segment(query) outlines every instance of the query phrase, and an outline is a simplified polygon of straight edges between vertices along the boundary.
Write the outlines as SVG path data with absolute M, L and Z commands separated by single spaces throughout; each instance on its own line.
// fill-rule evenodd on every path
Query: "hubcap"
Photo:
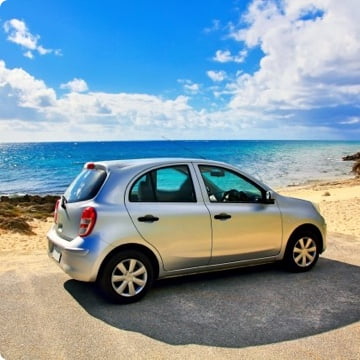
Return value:
M 311 265 L 314 261 L 316 257 L 317 252 L 317 248 L 316 243 L 312 238 L 308 237 L 302 237 L 302 238 L 298 240 L 294 247 L 293 252 L 293 258 L 296 264 L 300 267 L 306 267 Z
M 126 297 L 130 297 L 134 296 L 138 294 L 143 290 L 146 285 L 147 281 L 147 271 L 145 267 L 142 262 L 137 259 L 125 259 L 120 262 L 114 269 L 112 273 L 111 280 L 112 285 L 115 291 L 120 295 Z

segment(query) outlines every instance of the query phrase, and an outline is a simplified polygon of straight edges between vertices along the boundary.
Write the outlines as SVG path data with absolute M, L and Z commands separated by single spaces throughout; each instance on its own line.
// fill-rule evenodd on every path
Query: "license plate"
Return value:
M 61 253 L 54 247 L 53 251 L 52 252 L 52 257 L 58 262 L 60 262 L 61 257 Z

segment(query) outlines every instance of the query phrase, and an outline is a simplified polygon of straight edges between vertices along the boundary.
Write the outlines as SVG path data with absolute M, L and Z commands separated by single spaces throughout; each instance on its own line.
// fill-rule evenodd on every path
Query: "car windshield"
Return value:
M 106 172 L 101 169 L 84 169 L 74 180 L 65 192 L 64 197 L 68 203 L 81 201 L 88 200 L 94 197 L 98 192 L 104 181 L 106 177 Z

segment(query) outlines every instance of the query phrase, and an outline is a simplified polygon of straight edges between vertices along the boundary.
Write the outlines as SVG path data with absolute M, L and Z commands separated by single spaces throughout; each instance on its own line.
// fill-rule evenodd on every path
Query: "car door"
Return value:
M 169 271 L 205 265 L 209 263 L 211 252 L 211 221 L 209 212 L 202 199 L 199 184 L 193 181 L 194 170 L 192 166 L 180 164 L 153 169 L 141 175 L 131 184 L 126 203 L 127 209 L 138 231 L 143 238 L 157 249 L 162 259 L 165 270 Z
M 199 165 L 199 169 L 207 191 L 208 197 L 206 204 L 211 214 L 213 235 L 213 242 L 211 264 L 223 263 L 244 260 L 259 259 L 273 256 L 279 253 L 282 240 L 282 223 L 280 211 L 276 203 L 265 202 L 265 191 L 259 186 L 239 173 L 232 170 L 216 166 Z

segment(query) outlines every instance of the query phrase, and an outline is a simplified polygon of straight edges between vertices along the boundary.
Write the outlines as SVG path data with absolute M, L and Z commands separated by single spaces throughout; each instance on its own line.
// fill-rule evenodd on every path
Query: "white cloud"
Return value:
M 178 79 L 178 82 L 183 85 L 183 86 L 185 93 L 191 94 L 194 95 L 198 93 L 199 93 L 201 86 L 200 84 L 192 82 L 191 80 L 185 79 Z
M 224 71 L 216 71 L 210 70 L 206 72 L 207 76 L 213 81 L 216 82 L 220 82 L 225 80 L 226 78 L 226 72 Z
M 221 71 L 209 70 L 206 75 L 214 81 L 223 83 L 212 84 L 218 95 L 216 106 L 209 110 L 196 110 L 192 105 L 192 94 L 209 95 L 200 85 L 190 80 L 178 80 L 187 96 L 179 96 L 169 99 L 147 94 L 137 94 L 94 92 L 88 90 L 85 80 L 74 79 L 60 86 L 70 91 L 60 96 L 42 80 L 37 79 L 23 69 L 10 69 L 0 60 L 0 141 L 72 140 L 161 138 L 164 134 L 170 138 L 261 138 L 266 139 L 277 138 L 338 139 L 345 138 L 360 139 L 359 119 L 360 89 L 360 11 L 354 2 L 345 0 L 340 4 L 334 0 L 262 1 L 254 0 L 241 24 L 234 25 L 231 29 L 231 37 L 239 42 L 239 49 L 261 48 L 263 56 L 255 73 L 246 73 L 246 64 L 234 63 L 232 67 L 238 66 L 235 79 Z M 218 53 L 230 62 L 234 54 Z
M 23 55 L 28 58 L 31 59 L 35 58 L 34 57 L 33 53 L 30 51 L 26 51 Z
M 43 55 L 53 53 L 56 55 L 61 55 L 61 50 L 47 49 L 39 44 L 40 36 L 38 35 L 33 35 L 29 30 L 27 26 L 24 21 L 15 18 L 10 20 L 9 20 L 4 23 L 4 30 L 8 35 L 7 40 L 21 46 L 25 49 L 24 56 L 33 59 L 35 50 L 38 54 Z
M 56 95 L 54 90 L 47 87 L 43 81 L 36 79 L 25 71 L 19 68 L 11 69 L 7 69 L 4 61 L 0 61 L 0 88 L 2 91 L 1 100 L 6 103 L 7 101 L 21 109 L 29 109 L 32 111 L 37 111 L 41 112 L 48 107 L 53 106 L 56 102 Z M 2 117 L 1 111 L 7 111 L 6 107 L 2 107 L 0 111 L 0 120 Z
M 117 94 L 101 93 L 90 93 L 86 94 L 74 93 L 70 93 L 57 101 L 56 106 L 49 110 L 49 115 L 55 118 L 67 119 L 68 123 L 87 124 L 103 124 L 117 132 L 123 132 L 125 128 L 131 127 L 144 129 L 148 128 L 157 131 L 174 127 L 179 128 L 192 127 L 192 118 L 191 114 L 196 112 L 187 104 L 188 98 L 183 96 L 179 96 L 173 100 L 164 100 L 156 96 L 144 94 L 129 94 L 121 93 Z
M 345 120 L 340 122 L 340 124 L 349 125 L 353 125 L 360 124 L 360 116 L 353 116 L 355 117 L 350 117 Z
M 5 1 L 7 0 L 0 0 L 0 7 Z
M 88 91 L 88 86 L 86 82 L 82 79 L 74 78 L 73 80 L 66 83 L 60 85 L 60 88 L 68 90 L 72 92 L 84 92 Z
M 200 85 L 196 83 L 192 83 L 190 84 L 185 84 L 184 87 L 185 90 L 195 94 L 199 92 L 200 88 Z
M 214 61 L 222 63 L 226 63 L 230 62 L 241 63 L 245 61 L 247 55 L 247 51 L 243 50 L 239 51 L 237 55 L 232 55 L 230 51 L 228 50 L 217 50 L 215 55 L 213 59 Z
M 270 109 L 286 109 L 307 110 L 317 108 L 360 104 L 360 8 L 355 0 L 345 0 L 341 2 L 334 0 L 304 0 L 292 1 L 288 0 L 281 2 L 273 0 L 266 1 L 254 0 L 239 25 L 233 25 L 230 36 L 248 48 L 260 47 L 264 54 L 258 71 L 253 74 L 242 74 L 228 87 L 232 89 L 234 96 L 230 104 L 232 108 L 248 106 Z
M 190 131 L 195 128 L 207 125 L 207 117 L 200 112 L 193 109 L 188 103 L 189 98 L 185 96 L 179 96 L 173 99 L 164 99 L 155 95 L 141 94 L 111 93 L 94 92 L 82 93 L 74 91 L 74 84 L 84 83 L 71 81 L 70 92 L 62 96 L 58 97 L 53 89 L 46 86 L 44 82 L 35 78 L 22 69 L 8 69 L 3 61 L 0 61 L 0 141 L 9 141 L 16 128 L 18 135 L 16 139 L 29 140 L 45 140 L 68 139 L 70 135 L 77 139 L 99 138 L 103 139 L 122 138 L 157 137 L 170 131 Z M 35 128 L 38 134 L 34 135 Z

